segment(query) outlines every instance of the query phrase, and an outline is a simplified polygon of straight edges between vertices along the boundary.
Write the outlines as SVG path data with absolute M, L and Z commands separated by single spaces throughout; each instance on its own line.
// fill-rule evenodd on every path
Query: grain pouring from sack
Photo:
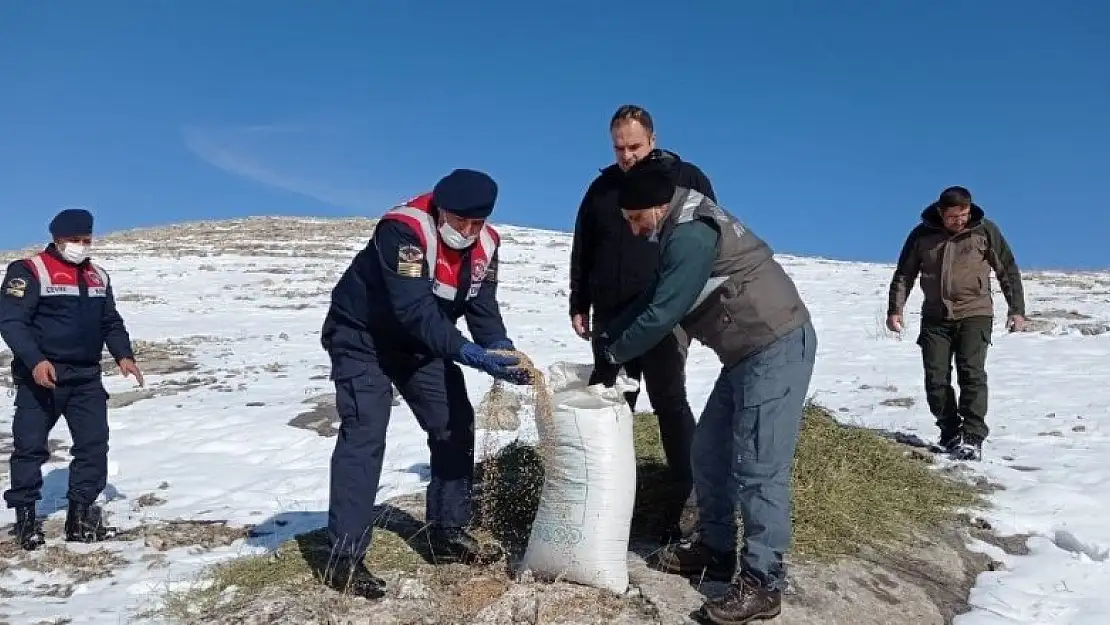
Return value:
M 542 432 L 549 431 L 552 424 L 554 409 L 552 402 L 552 397 L 548 389 L 544 374 L 525 353 L 515 350 L 491 350 L 501 355 L 519 358 L 519 363 L 511 368 L 528 370 L 537 425 L 537 429 L 540 433 L 539 449 L 545 463 L 545 467 L 549 467 L 549 445 L 542 440 Z M 501 381 L 496 381 L 494 385 L 500 385 Z M 541 422 L 544 427 L 539 427 Z
M 483 527 L 522 547 L 527 542 L 539 497 L 546 476 L 551 470 L 551 460 L 554 450 L 550 440 L 554 413 L 553 400 L 546 383 L 546 378 L 526 354 L 513 350 L 491 350 L 498 354 L 519 358 L 519 363 L 512 368 L 528 370 L 537 431 L 539 439 L 534 447 L 518 440 L 494 453 L 492 449 L 487 450 L 481 478 L 480 513 Z M 510 403 L 506 399 L 506 383 L 495 379 L 491 388 L 479 409 L 489 413 L 484 415 L 486 422 L 496 412 L 506 409 Z

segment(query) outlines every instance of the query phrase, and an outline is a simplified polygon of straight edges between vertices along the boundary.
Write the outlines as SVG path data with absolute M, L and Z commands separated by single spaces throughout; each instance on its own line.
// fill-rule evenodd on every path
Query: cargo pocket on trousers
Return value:
M 915 341 L 916 345 L 920 347 L 920 348 L 924 348 L 925 338 L 926 337 L 924 328 L 920 328 Z
M 787 372 L 779 367 L 764 367 L 751 370 L 745 378 L 742 388 L 742 396 L 737 417 L 734 422 L 737 436 L 749 439 L 737 441 L 737 449 L 741 450 L 742 464 L 753 464 L 761 466 L 776 462 L 776 452 L 783 444 L 783 424 L 778 422 L 785 416 L 786 400 L 791 390 Z M 764 471 L 752 468 L 758 475 Z

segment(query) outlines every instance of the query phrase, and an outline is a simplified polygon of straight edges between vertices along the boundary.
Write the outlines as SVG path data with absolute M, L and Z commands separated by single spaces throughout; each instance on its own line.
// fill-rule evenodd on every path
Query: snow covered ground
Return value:
M 133 339 L 177 342 L 197 365 L 194 370 L 147 377 L 147 387 L 162 393 L 113 410 L 107 511 L 121 528 L 134 528 L 157 519 L 225 520 L 237 524 L 261 524 L 259 534 L 210 551 L 181 547 L 160 553 L 140 539 L 112 544 L 129 563 L 105 577 L 79 582 L 46 567 L 0 569 L 0 621 L 35 623 L 68 616 L 71 623 L 120 623 L 150 605 L 151 594 L 191 581 L 202 567 L 220 559 L 270 548 L 278 541 L 325 523 L 331 438 L 288 424 L 312 406 L 305 401 L 329 391 L 327 359 L 317 339 L 331 286 L 367 236 L 367 221 L 284 220 L 220 222 L 120 234 L 97 245 L 96 258 L 109 270 Z M 1110 345 L 1110 274 L 1035 274 L 1025 281 L 1029 310 L 1045 312 L 1036 332 L 1014 335 L 1003 331 L 1004 301 L 995 299 L 999 318 L 989 359 L 992 435 L 977 471 L 1006 488 L 991 496 L 996 506 L 984 515 L 999 532 L 1029 534 L 1029 555 L 1011 556 L 983 543 L 977 546 L 1005 564 L 1006 570 L 982 574 L 970 599 L 975 611 L 957 618 L 957 625 L 1017 623 L 1089 624 L 1110 622 L 1110 403 L 1106 399 Z M 846 421 L 912 433 L 931 440 L 935 434 L 922 394 L 920 356 L 914 340 L 920 293 L 916 289 L 908 307 L 906 336 L 898 339 L 883 328 L 889 266 L 780 256 L 813 311 L 820 344 L 812 395 Z M 505 226 L 500 291 L 510 335 L 541 367 L 560 360 L 587 361 L 588 345 L 572 334 L 565 309 L 570 237 L 564 234 Z M 427 458 L 424 436 L 404 404 L 394 409 L 380 499 L 423 489 Z M 711 352 L 695 345 L 688 364 L 691 400 L 698 413 L 719 370 Z M 42 511 L 64 517 L 67 453 L 58 451 L 59 461 L 48 464 Z M 475 404 L 489 388 L 490 380 L 477 372 L 466 372 Z M 0 394 L 0 432 L 9 432 L 13 398 Z M 115 397 L 134 389 L 134 381 L 115 375 L 105 379 Z M 67 428 L 60 422 L 52 436 L 69 445 Z M 0 524 L 13 521 L 11 510 L 1 511 Z

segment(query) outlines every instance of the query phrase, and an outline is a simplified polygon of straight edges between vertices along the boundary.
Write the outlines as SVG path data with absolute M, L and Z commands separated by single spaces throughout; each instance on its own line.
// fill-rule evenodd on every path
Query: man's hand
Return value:
M 32 372 L 32 376 L 35 382 L 40 386 L 50 389 L 55 388 L 56 376 L 56 372 L 53 364 L 47 360 L 43 360 L 34 367 Z
M 132 358 L 123 358 L 118 363 L 119 368 L 124 377 L 134 375 L 137 382 L 140 387 L 145 387 L 144 378 L 142 373 L 138 366 Z
M 1024 332 L 1028 325 L 1027 321 L 1023 315 L 1010 315 L 1007 321 L 1007 327 L 1010 332 Z
M 599 352 L 605 360 L 611 364 L 618 364 L 613 357 L 610 348 L 614 341 L 614 339 L 609 335 L 607 330 L 601 333 L 597 338 Z
M 894 314 L 892 315 L 888 315 L 886 322 L 887 329 L 893 332 L 900 333 L 902 332 L 904 327 L 903 322 L 903 318 L 901 314 Z
M 587 314 L 576 314 L 572 316 L 572 327 L 577 335 L 584 340 L 589 340 L 591 337 L 591 331 L 589 317 Z
M 497 341 L 487 346 L 486 349 L 493 351 L 515 351 L 516 349 L 512 341 L 508 339 Z
M 516 367 L 520 362 L 519 357 L 498 354 L 485 349 L 474 343 L 465 343 L 459 352 L 459 360 L 465 365 L 485 372 L 495 378 L 522 385 L 530 382 L 530 376 L 527 371 Z

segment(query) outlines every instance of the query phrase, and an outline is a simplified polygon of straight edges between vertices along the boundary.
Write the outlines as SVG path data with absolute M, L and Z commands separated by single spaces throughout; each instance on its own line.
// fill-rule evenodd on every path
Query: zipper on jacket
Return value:
M 948 235 L 942 247 L 940 268 L 941 272 L 941 293 L 940 302 L 945 311 L 946 316 L 952 316 L 953 312 L 951 304 L 951 268 L 949 260 L 949 251 L 955 235 Z
M 88 299 L 88 285 L 85 278 L 85 273 L 80 266 L 75 267 L 77 283 L 79 290 L 79 299 L 83 308 L 85 306 Z

